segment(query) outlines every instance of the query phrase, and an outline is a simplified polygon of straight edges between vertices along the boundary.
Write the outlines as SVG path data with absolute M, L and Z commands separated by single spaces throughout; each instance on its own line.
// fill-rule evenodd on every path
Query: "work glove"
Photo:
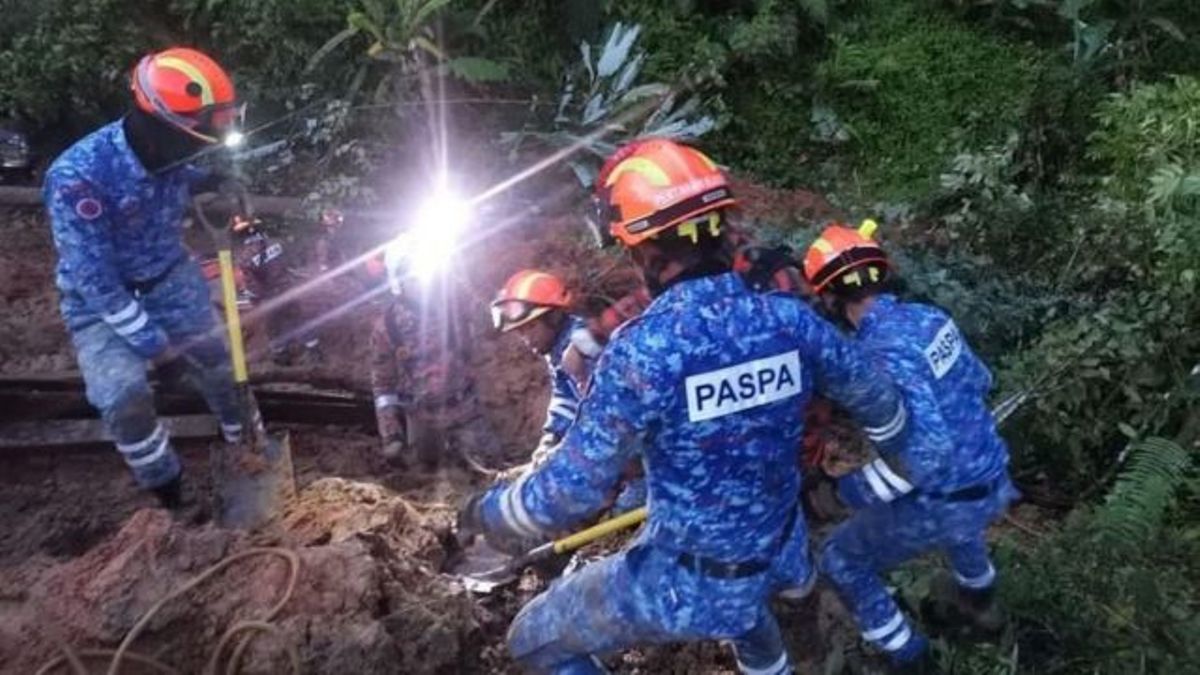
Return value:
M 460 507 L 456 519 L 455 534 L 460 546 L 465 547 L 471 544 L 476 536 L 484 534 L 484 526 L 482 505 L 486 492 L 478 492 L 468 496 Z
M 735 267 L 744 281 L 754 290 L 760 292 L 775 290 L 775 282 L 776 273 L 787 267 L 797 267 L 793 252 L 789 247 L 781 245 L 774 247 L 750 247 L 741 252 Z
M 849 511 L 838 495 L 836 479 L 819 469 L 809 473 L 805 478 L 802 493 L 805 511 L 811 518 L 822 521 L 833 521 L 843 519 Z
M 496 485 L 486 491 L 469 495 L 459 510 L 456 521 L 455 534 L 459 544 L 464 547 L 469 546 L 477 535 L 485 536 L 488 545 L 497 550 L 510 555 L 521 555 L 545 542 L 546 538 L 533 538 L 516 533 L 502 522 L 489 522 L 486 516 L 486 505 L 504 497 L 503 492 L 512 487 L 508 485 Z

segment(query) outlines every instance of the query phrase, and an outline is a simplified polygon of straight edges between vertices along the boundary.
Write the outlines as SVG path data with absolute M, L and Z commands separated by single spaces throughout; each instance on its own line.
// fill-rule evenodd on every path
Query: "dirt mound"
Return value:
M 256 639 L 243 660 L 243 673 L 286 672 L 286 650 L 296 649 L 305 672 L 432 673 L 480 669 L 482 635 L 470 600 L 456 583 L 437 572 L 445 554 L 439 538 L 452 517 L 447 509 L 422 509 L 379 486 L 332 478 L 320 480 L 303 490 L 286 515 L 275 541 L 251 541 L 244 535 L 210 527 L 190 528 L 173 522 L 167 512 L 152 509 L 138 510 L 118 533 L 76 559 L 26 572 L 19 580 L 29 591 L 19 594 L 5 583 L 6 605 L 0 615 L 0 660 L 4 672 L 29 673 L 55 654 L 55 640 L 83 647 L 113 647 L 151 606 L 192 577 L 231 554 L 266 543 L 294 550 L 301 563 L 294 592 L 274 622 L 281 633 Z M 289 569 L 275 557 L 263 556 L 242 560 L 178 600 L 163 607 L 133 647 L 139 652 L 162 660 L 184 672 L 200 672 L 223 630 L 236 620 L 261 616 L 285 592 Z M 12 597 L 37 598 L 24 603 Z

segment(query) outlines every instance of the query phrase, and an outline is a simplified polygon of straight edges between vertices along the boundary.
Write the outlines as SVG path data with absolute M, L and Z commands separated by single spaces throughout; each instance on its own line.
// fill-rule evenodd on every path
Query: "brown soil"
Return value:
M 252 538 L 206 525 L 175 521 L 136 490 L 117 454 L 55 451 L 0 455 L 0 673 L 30 673 L 56 654 L 55 643 L 112 648 L 156 600 L 227 555 L 257 545 L 279 545 L 297 551 L 302 565 L 296 591 L 275 622 L 283 637 L 260 636 L 243 659 L 243 672 L 286 673 L 285 645 L 298 650 L 305 673 L 411 673 L 513 672 L 502 643 L 506 627 L 521 605 L 547 584 L 531 572 L 517 586 L 490 597 L 472 597 L 440 569 L 448 554 L 448 533 L 456 504 L 489 479 L 461 468 L 404 472 L 391 469 L 376 455 L 377 438 L 343 429 L 299 426 L 290 429 L 300 495 L 275 531 Z M 592 308 L 631 289 L 637 281 L 624 259 L 592 250 L 578 233 L 575 219 L 544 219 L 508 234 L 504 246 L 482 243 L 462 262 L 458 283 L 472 305 L 470 362 L 480 403 L 505 450 L 496 467 L 521 463 L 536 440 L 548 397 L 544 365 L 515 338 L 496 336 L 489 328 L 484 302 L 512 271 L 527 265 L 562 273 L 580 291 L 580 305 Z M 61 372 L 75 369 L 73 353 L 57 312 L 49 231 L 39 214 L 0 213 L 7 243 L 0 251 L 0 375 Z M 133 647 L 187 672 L 199 672 L 222 631 L 234 620 L 256 616 L 276 600 L 285 580 L 285 566 L 270 557 L 245 560 L 164 609 Z M 338 316 L 320 328 L 325 360 L 283 368 L 270 363 L 260 334 L 251 344 L 254 375 L 281 378 L 316 378 L 367 391 L 366 353 L 369 322 L 380 305 L 369 303 Z M 823 589 L 796 608 L 779 609 L 800 672 L 808 672 L 855 641 L 831 592 Z M 729 649 L 714 644 L 632 651 L 609 661 L 624 673 L 735 673 Z M 764 219 L 819 218 L 829 206 L 811 194 L 770 192 L 762 198 Z M 306 311 L 318 314 L 342 308 L 360 289 L 347 279 L 322 284 L 306 301 Z M 190 482 L 202 502 L 208 494 L 208 444 L 187 442 L 180 447 Z M 121 672 L 142 672 L 128 663 Z

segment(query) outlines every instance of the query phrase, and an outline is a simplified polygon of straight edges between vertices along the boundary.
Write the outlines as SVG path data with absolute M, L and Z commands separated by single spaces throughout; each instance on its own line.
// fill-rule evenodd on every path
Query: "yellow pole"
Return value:
M 232 250 L 223 248 L 217 252 L 220 271 L 224 309 L 230 345 L 231 355 L 235 382 L 239 385 L 245 385 L 248 381 L 248 375 L 245 357 L 243 338 L 237 303 L 237 290 L 232 258 Z
M 556 553 L 563 553 L 574 550 L 611 533 L 619 531 L 643 522 L 646 518 L 648 512 L 646 507 L 640 507 L 613 518 L 605 521 L 579 532 L 560 539 L 554 542 L 554 549 Z

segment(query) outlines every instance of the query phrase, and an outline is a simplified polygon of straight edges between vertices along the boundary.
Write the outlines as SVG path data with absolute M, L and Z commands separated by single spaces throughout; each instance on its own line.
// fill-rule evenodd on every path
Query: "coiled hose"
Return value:
M 129 647 L 163 607 L 238 561 L 254 556 L 267 555 L 280 557 L 288 563 L 289 571 L 286 587 L 279 600 L 259 619 L 237 621 L 223 633 L 203 671 L 204 675 L 236 675 L 242 656 L 256 633 L 281 633 L 272 621 L 290 599 L 295 589 L 300 568 L 300 557 L 292 550 L 275 547 L 250 549 L 228 556 L 169 593 L 144 613 L 115 650 L 90 649 L 77 651 L 65 644 L 57 644 L 62 653 L 36 671 L 36 675 L 47 675 L 65 663 L 74 675 L 91 675 L 82 661 L 112 657 L 105 675 L 117 675 L 123 661 L 134 662 L 169 675 L 181 675 L 179 671 L 153 658 L 131 651 Z M 291 672 L 298 675 L 300 671 L 300 660 L 294 646 L 288 645 L 287 652 Z M 223 670 L 219 667 L 222 656 L 237 636 L 241 636 L 233 647 L 230 659 Z

